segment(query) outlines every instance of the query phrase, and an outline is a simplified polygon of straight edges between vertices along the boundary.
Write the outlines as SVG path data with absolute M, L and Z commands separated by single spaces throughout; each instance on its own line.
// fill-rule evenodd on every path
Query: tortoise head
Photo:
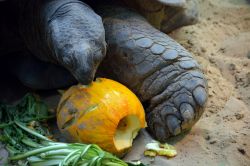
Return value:
M 46 29 L 48 29 L 48 35 L 49 47 L 51 48 L 53 57 L 57 63 L 65 68 L 70 71 L 73 76 L 82 84 L 89 84 L 93 79 L 98 66 L 105 56 L 106 52 L 105 32 L 103 26 L 101 17 L 99 16 L 87 5 L 78 1 L 72 1 L 78 3 L 66 3 L 66 0 L 63 4 L 57 5 L 54 13 L 49 16 Z M 47 12 L 48 10 L 44 11 Z

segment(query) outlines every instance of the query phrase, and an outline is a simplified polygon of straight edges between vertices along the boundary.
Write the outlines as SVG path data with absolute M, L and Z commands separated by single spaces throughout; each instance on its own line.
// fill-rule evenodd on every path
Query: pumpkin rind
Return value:
M 119 83 L 109 79 L 102 78 L 98 78 L 97 80 L 88 86 L 79 85 L 73 86 L 66 91 L 63 95 L 59 103 L 57 111 L 57 120 L 58 126 L 62 133 L 65 134 L 68 139 L 72 141 L 76 141 L 86 143 L 90 143 L 99 145 L 103 149 L 115 154 L 121 154 L 125 152 L 127 148 L 123 149 L 117 149 L 114 142 L 114 138 L 119 122 L 125 117 L 131 115 L 135 115 L 138 119 L 140 123 L 140 128 L 144 128 L 146 126 L 145 115 L 143 107 L 138 98 L 126 87 Z

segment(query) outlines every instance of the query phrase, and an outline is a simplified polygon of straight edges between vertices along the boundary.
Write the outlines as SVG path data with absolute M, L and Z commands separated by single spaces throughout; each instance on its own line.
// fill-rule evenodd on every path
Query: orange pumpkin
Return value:
M 65 136 L 72 141 L 76 141 L 86 143 L 96 144 L 105 150 L 118 155 L 122 155 L 132 146 L 132 142 L 140 129 L 146 127 L 145 115 L 143 107 L 138 98 L 127 88 L 121 84 L 112 80 L 103 78 L 99 78 L 88 86 L 80 85 L 73 86 L 64 93 L 59 103 L 57 110 L 57 119 L 58 127 Z

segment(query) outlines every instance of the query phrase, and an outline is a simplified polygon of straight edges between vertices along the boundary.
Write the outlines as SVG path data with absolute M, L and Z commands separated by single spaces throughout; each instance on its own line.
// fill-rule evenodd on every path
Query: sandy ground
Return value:
M 178 165 L 183 166 L 204 166 L 208 165 L 219 166 L 250 166 L 250 2 L 243 0 L 197 0 L 200 12 L 200 19 L 198 24 L 181 28 L 170 35 L 185 47 L 192 52 L 201 65 L 208 80 L 209 92 L 209 97 L 205 112 L 200 120 L 187 135 L 178 137 L 169 142 L 174 144 L 177 149 L 178 154 L 175 158 L 167 159 L 160 157 L 151 160 L 140 155 L 144 149 L 144 144 L 150 141 L 147 133 L 143 132 L 135 143 L 134 149 L 127 157 L 127 159 L 142 160 L 146 163 L 162 166 L 167 165 L 174 166 Z
M 127 160 L 141 160 L 145 163 L 150 163 L 151 165 L 164 166 L 204 166 L 208 165 L 219 166 L 246 166 L 250 165 L 250 3 L 245 0 L 195 0 L 199 3 L 200 16 L 200 20 L 198 24 L 181 28 L 170 35 L 191 52 L 199 62 L 208 80 L 209 92 L 209 97 L 205 112 L 199 121 L 188 134 L 180 136 L 168 142 L 172 144 L 176 147 L 178 154 L 175 158 L 169 159 L 162 157 L 157 157 L 153 159 L 144 157 L 143 154 L 145 144 L 151 140 L 150 136 L 143 130 L 135 141 L 132 151 L 124 158 Z M 9 90 L 5 88 L 5 91 L 1 91 L 1 96 L 9 96 Z M 47 99 L 56 106 L 56 102 L 53 97 Z M 2 156 L 5 152 L 0 147 L 0 153 Z M 21 91 L 17 86 L 14 90 Z M 17 97 L 14 93 L 10 98 Z

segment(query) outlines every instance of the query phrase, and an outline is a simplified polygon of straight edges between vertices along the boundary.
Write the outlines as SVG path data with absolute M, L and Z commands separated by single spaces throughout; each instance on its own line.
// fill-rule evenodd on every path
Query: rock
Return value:
M 229 64 L 229 70 L 235 70 L 236 68 L 235 64 Z
M 247 154 L 246 153 L 244 149 L 240 148 L 238 148 L 238 151 L 243 155 Z
M 244 114 L 236 113 L 235 112 L 235 116 L 237 120 L 239 120 L 243 118 L 244 118 Z
M 245 67 L 249 66 L 248 65 L 248 63 L 246 62 L 242 65 Z
M 213 140 L 208 143 L 213 144 L 217 143 L 217 140 Z
M 231 143 L 237 143 L 237 141 L 233 139 L 232 138 Z
M 220 47 L 219 52 L 224 53 L 225 53 L 226 48 L 225 50 L 225 48 L 221 48 Z
M 250 50 L 247 54 L 247 58 L 250 59 Z
M 192 46 L 195 44 L 190 40 L 188 40 L 187 43 Z
M 206 140 L 210 140 L 212 138 L 208 135 L 206 135 L 205 138 Z
M 250 85 L 250 73 L 249 71 L 246 75 L 246 85 Z
M 209 58 L 209 62 L 213 64 L 217 63 L 215 62 L 217 61 L 213 58 Z
M 207 51 L 206 48 L 202 47 L 201 46 L 201 51 L 204 53 Z
M 0 165 L 5 165 L 7 161 L 8 155 L 8 153 L 6 149 L 5 150 L 3 146 L 0 142 Z

